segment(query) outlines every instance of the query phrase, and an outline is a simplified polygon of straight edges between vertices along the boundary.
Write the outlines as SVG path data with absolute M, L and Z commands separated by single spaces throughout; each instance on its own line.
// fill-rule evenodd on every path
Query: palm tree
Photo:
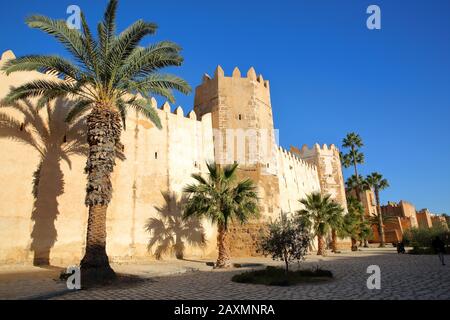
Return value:
M 364 164 L 364 154 L 358 150 L 364 146 L 361 137 L 357 134 L 351 131 L 343 140 L 343 148 L 347 148 L 350 149 L 348 153 L 342 155 L 342 162 L 345 168 L 350 168 L 348 167 L 353 166 L 357 184 L 357 191 L 359 191 L 359 176 L 357 166 L 359 164 Z M 357 193 L 357 197 L 359 197 L 359 193 Z
M 384 179 L 382 175 L 376 172 L 369 174 L 366 179 L 367 183 L 375 193 L 376 202 L 377 208 L 378 228 L 380 235 L 380 247 L 385 247 L 385 236 L 383 220 L 383 216 L 381 210 L 380 195 L 380 191 L 381 191 L 389 187 L 388 180 Z
M 368 190 L 370 189 L 364 177 L 360 174 L 358 178 L 354 175 L 351 175 L 345 182 L 345 186 L 347 194 L 348 193 L 352 193 L 350 192 L 354 191 L 356 197 L 357 193 L 357 189 L 361 187 L 361 191 Z
M 301 224 L 303 224 L 308 228 L 313 230 L 314 236 L 317 236 L 318 242 L 318 248 L 317 255 L 324 255 L 324 238 L 330 229 L 332 225 L 334 225 L 338 220 L 335 215 L 342 214 L 343 210 L 340 206 L 332 201 L 330 195 L 322 196 L 321 192 L 315 192 L 306 196 L 306 198 L 299 201 L 305 208 L 296 212 L 298 218 Z
M 342 147 L 345 148 L 350 149 L 347 154 L 341 154 L 341 160 L 344 167 L 347 168 L 353 166 L 354 170 L 355 184 L 355 189 L 357 200 L 361 201 L 361 184 L 360 177 L 358 171 L 357 164 L 364 164 L 364 154 L 358 150 L 364 146 L 363 142 L 360 136 L 356 132 L 352 132 L 347 134 L 343 141 Z M 368 247 L 368 243 L 367 239 L 362 239 L 365 247 Z M 365 220 L 364 215 L 362 217 L 363 222 Z
M 225 268 L 231 266 L 229 251 L 227 245 L 228 224 L 233 220 L 237 220 L 242 224 L 247 222 L 249 218 L 258 216 L 258 197 L 256 191 L 256 187 L 252 180 L 248 179 L 236 182 L 236 173 L 238 166 L 237 164 L 222 167 L 213 162 L 206 164 L 209 172 L 208 178 L 204 178 L 199 174 L 193 174 L 192 177 L 198 182 L 195 184 L 187 185 L 184 190 L 188 197 L 184 212 L 184 217 L 188 218 L 192 216 L 201 217 L 206 217 L 218 226 L 218 235 L 217 239 L 218 247 L 218 258 L 216 264 L 216 268 Z
M 334 202 L 333 201 L 329 208 L 330 212 L 330 215 L 329 222 L 331 229 L 331 249 L 333 253 L 337 253 L 337 240 L 339 231 L 343 228 L 344 220 L 344 209 L 338 204 Z
M 364 215 L 364 208 L 360 201 L 355 198 L 351 196 L 347 198 L 347 203 L 348 213 L 344 216 L 343 223 L 343 227 L 339 231 L 339 236 L 344 237 L 350 237 L 352 244 L 352 251 L 357 251 L 358 247 L 357 242 L 364 238 L 365 239 L 369 238 L 370 234 L 370 226 L 366 221 L 362 221 L 362 215 Z
M 184 259 L 185 242 L 193 246 L 201 247 L 205 245 L 205 232 L 200 220 L 195 217 L 183 220 L 182 209 L 187 200 L 185 196 L 179 198 L 175 192 L 164 192 L 162 194 L 165 201 L 165 205 L 161 207 L 155 207 L 159 214 L 160 218 L 150 218 L 146 225 L 146 229 L 151 235 L 148 247 L 149 251 L 156 245 L 154 253 L 155 257 L 159 260 L 167 253 L 175 253 L 176 259 Z
M 0 112 L 0 138 L 9 139 L 32 147 L 39 156 L 40 160 L 32 179 L 32 189 L 34 200 L 31 218 L 34 222 L 31 234 L 32 241 L 29 248 L 34 252 L 33 265 L 50 265 L 50 252 L 56 241 L 57 237 L 55 222 L 59 213 L 57 197 L 64 193 L 64 178 L 60 163 L 64 161 L 71 167 L 71 157 L 75 155 L 86 155 L 88 151 L 85 135 L 85 123 L 83 118 L 79 118 L 70 124 L 64 123 L 64 119 L 69 109 L 60 107 L 67 102 L 57 101 L 54 106 L 47 105 L 40 113 L 28 99 L 23 102 L 0 106 L 3 109 L 11 109 L 17 112 L 17 116 L 11 116 L 4 112 Z
M 126 118 L 127 110 L 132 109 L 148 118 L 160 129 L 161 124 L 156 111 L 152 109 L 149 100 L 151 94 L 163 95 L 173 102 L 174 98 L 172 91 L 177 90 L 183 93 L 190 93 L 190 87 L 184 80 L 172 75 L 158 73 L 161 68 L 181 65 L 180 47 L 174 43 L 166 41 L 144 47 L 138 46 L 144 37 L 154 34 L 157 28 L 155 24 L 139 20 L 116 36 L 116 22 L 117 0 L 110 0 L 104 15 L 104 19 L 97 25 L 98 37 L 94 38 L 82 12 L 81 15 L 82 30 L 70 29 L 64 20 L 55 20 L 37 14 L 26 19 L 26 23 L 31 27 L 42 31 L 50 35 L 63 45 L 74 58 L 73 62 L 58 56 L 44 56 L 30 55 L 6 62 L 2 69 L 8 74 L 19 71 L 29 71 L 34 70 L 56 74 L 55 80 L 34 80 L 11 90 L 5 99 L 7 104 L 31 97 L 40 97 L 36 106 L 41 107 L 56 98 L 69 97 L 76 101 L 66 120 L 69 121 L 78 115 L 87 113 L 87 139 L 89 146 L 89 153 L 85 170 L 88 176 L 86 201 L 89 211 L 86 246 L 85 254 L 81 262 L 81 268 L 83 279 L 107 280 L 115 277 L 106 252 L 106 217 L 107 209 L 112 197 L 111 174 L 115 165 L 116 151 L 115 146 L 120 146 L 122 123 Z

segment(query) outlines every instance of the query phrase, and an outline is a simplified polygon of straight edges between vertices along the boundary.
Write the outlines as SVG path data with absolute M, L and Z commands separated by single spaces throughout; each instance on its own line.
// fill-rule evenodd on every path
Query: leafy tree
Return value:
M 228 226 L 231 220 L 236 220 L 242 224 L 246 223 L 250 217 L 258 217 L 258 199 L 255 185 L 252 180 L 248 179 L 240 181 L 236 181 L 237 164 L 229 165 L 223 167 L 215 163 L 207 163 L 209 174 L 206 179 L 199 174 L 193 174 L 192 177 L 198 182 L 195 184 L 187 185 L 184 190 L 188 197 L 184 210 L 184 217 L 187 218 L 194 216 L 199 217 L 205 217 L 209 219 L 218 226 L 218 235 L 217 239 L 218 247 L 218 258 L 216 264 L 216 268 L 225 268 L 231 266 L 229 251 L 227 246 Z
M 259 250 L 265 255 L 271 255 L 273 260 L 279 260 L 284 261 L 286 275 L 289 271 L 289 265 L 293 260 L 302 261 L 308 250 L 310 239 L 310 235 L 305 225 L 301 223 L 297 220 L 287 216 L 285 213 L 281 213 L 280 218 L 268 225 L 268 233 L 262 236 L 259 245 Z
M 378 228 L 380 235 L 380 247 L 385 247 L 385 236 L 383 219 L 383 215 L 381 211 L 380 192 L 381 191 L 389 187 L 388 180 L 384 179 L 382 175 L 376 172 L 369 174 L 366 179 L 367 183 L 374 192 L 376 200 L 377 208 Z
M 315 192 L 310 194 L 305 198 L 300 200 L 300 202 L 305 208 L 296 212 L 296 213 L 300 223 L 312 231 L 313 235 L 317 236 L 318 244 L 318 248 L 317 255 L 324 255 L 324 238 L 335 221 L 335 215 L 342 214 L 342 208 L 331 200 L 330 195 L 322 196 L 321 192 Z
M 73 62 L 58 56 L 29 55 L 6 62 L 2 69 L 7 74 L 20 71 L 31 71 L 50 72 L 59 76 L 53 80 L 34 80 L 11 90 L 5 99 L 6 104 L 33 97 L 40 97 L 36 106 L 40 107 L 57 98 L 68 97 L 75 99 L 75 104 L 67 117 L 67 122 L 79 115 L 87 113 L 87 139 L 89 146 L 89 153 L 85 170 L 88 176 L 86 204 L 89 208 L 89 212 L 85 255 L 81 262 L 81 269 L 84 279 L 105 280 L 116 277 L 106 253 L 106 212 L 112 196 L 111 174 L 115 165 L 116 146 L 120 146 L 122 123 L 126 118 L 127 110 L 135 110 L 152 121 L 160 129 L 161 123 L 156 111 L 152 109 L 149 100 L 150 94 L 158 94 L 174 101 L 173 89 L 187 94 L 191 89 L 184 79 L 172 75 L 159 73 L 161 68 L 181 65 L 182 59 L 179 46 L 169 41 L 160 42 L 144 47 L 138 45 L 146 36 L 154 34 L 157 28 L 156 24 L 138 20 L 116 36 L 116 15 L 118 0 L 110 0 L 104 15 L 104 19 L 98 25 L 98 38 L 94 37 L 82 12 L 81 15 L 82 30 L 70 29 L 64 20 L 55 20 L 39 15 L 34 15 L 25 20 L 29 27 L 43 31 L 56 39 L 73 56 Z

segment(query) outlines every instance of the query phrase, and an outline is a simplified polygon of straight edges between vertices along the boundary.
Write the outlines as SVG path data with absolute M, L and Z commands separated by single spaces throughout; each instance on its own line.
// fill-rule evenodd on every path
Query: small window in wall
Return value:
M 242 115 L 240 113 L 238 116 L 239 121 L 240 120 L 242 120 Z
M 158 152 L 155 152 L 154 156 L 155 154 L 155 159 L 158 159 Z
M 270 166 L 269 162 L 268 164 L 267 162 L 267 168 L 271 167 Z
M 198 167 L 198 165 L 196 161 L 194 163 L 195 168 L 196 167 Z

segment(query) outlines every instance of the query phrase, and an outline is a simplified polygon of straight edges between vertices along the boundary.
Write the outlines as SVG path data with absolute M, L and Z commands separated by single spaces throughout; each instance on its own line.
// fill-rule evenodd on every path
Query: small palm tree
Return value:
M 382 175 L 376 172 L 369 174 L 366 179 L 367 183 L 374 192 L 376 200 L 377 208 L 378 228 L 380 235 L 380 247 L 385 247 L 385 235 L 384 228 L 383 215 L 381 211 L 380 192 L 381 191 L 389 187 L 388 180 L 384 179 Z
M 318 248 L 317 255 L 324 255 L 324 237 L 326 236 L 332 225 L 336 226 L 340 224 L 339 219 L 335 219 L 337 215 L 342 214 L 343 210 L 340 206 L 332 201 L 330 195 L 322 196 L 321 192 L 315 192 L 310 194 L 304 199 L 300 200 L 300 202 L 305 208 L 296 212 L 296 213 L 300 223 L 313 230 L 313 235 L 317 236 L 318 244 Z
M 57 239 L 57 233 L 55 222 L 59 213 L 57 197 L 64 193 L 64 176 L 60 166 L 63 160 L 71 167 L 71 157 L 75 155 L 86 155 L 88 151 L 85 135 L 85 126 L 84 119 L 80 118 L 70 124 L 63 123 L 68 110 L 60 106 L 68 103 L 59 99 L 54 106 L 47 105 L 45 109 L 40 111 L 29 100 L 25 101 L 8 105 L 0 105 L 1 109 L 10 109 L 17 112 L 17 116 L 11 116 L 5 112 L 0 112 L 0 138 L 9 139 L 32 147 L 39 156 L 40 160 L 32 179 L 32 187 L 34 202 L 31 218 L 34 222 L 31 234 L 32 241 L 30 247 L 34 254 L 33 265 L 50 265 L 50 252 Z
M 362 221 L 362 215 L 364 215 L 364 208 L 360 201 L 353 197 L 347 197 L 347 203 L 348 213 L 344 216 L 343 223 L 343 227 L 339 231 L 339 235 L 342 237 L 350 237 L 352 244 L 352 251 L 357 251 L 358 247 L 357 243 L 362 239 L 367 239 L 370 235 L 370 226 L 367 221 Z
M 187 200 L 183 195 L 180 200 L 176 193 L 165 192 L 162 194 L 165 201 L 165 205 L 161 207 L 156 207 L 160 217 L 158 218 L 150 218 L 146 225 L 146 229 L 151 235 L 148 247 L 149 251 L 155 246 L 154 254 L 157 260 L 162 259 L 163 255 L 167 253 L 174 253 L 177 259 L 184 259 L 185 242 L 193 246 L 203 247 L 205 244 L 205 232 L 200 220 L 196 217 L 192 217 L 188 219 L 183 219 L 182 210 Z
M 195 184 L 187 185 L 184 190 L 188 197 L 184 212 L 184 217 L 187 218 L 194 216 L 199 217 L 205 217 L 209 219 L 218 226 L 218 235 L 217 239 L 218 247 L 218 258 L 216 264 L 216 268 L 225 268 L 231 266 L 229 251 L 227 245 L 228 226 L 231 220 L 236 220 L 241 223 L 245 223 L 252 217 L 258 217 L 258 199 L 255 185 L 252 180 L 248 179 L 236 182 L 236 178 L 237 164 L 222 167 L 214 163 L 207 163 L 209 175 L 206 179 L 199 174 L 193 174 L 192 177 L 198 182 Z
M 360 188 L 362 192 L 363 191 L 371 189 L 370 188 L 367 183 L 367 182 L 363 176 L 361 175 L 360 174 L 358 178 L 354 175 L 352 175 L 346 180 L 345 184 L 346 192 L 350 194 L 353 190 L 356 196 L 357 194 L 357 189 Z
M 63 45 L 74 58 L 73 62 L 58 56 L 43 56 L 31 55 L 7 61 L 1 69 L 8 74 L 19 71 L 31 71 L 50 72 L 59 76 L 53 80 L 34 80 L 11 90 L 5 99 L 6 104 L 33 97 L 40 97 L 36 106 L 40 107 L 57 98 L 68 97 L 75 99 L 75 104 L 67 118 L 68 122 L 78 115 L 87 113 L 87 141 L 89 145 L 89 153 L 85 170 L 88 176 L 87 191 L 85 203 L 89 208 L 86 247 L 85 254 L 81 262 L 81 269 L 84 279 L 105 280 L 116 277 L 106 253 L 106 217 L 107 209 L 112 197 L 111 175 L 115 166 L 116 146 L 120 146 L 122 123 L 126 118 L 127 110 L 135 110 L 150 120 L 160 129 L 161 124 L 156 111 L 152 109 L 149 100 L 150 94 L 158 94 L 174 101 L 172 90 L 188 93 L 191 89 L 187 83 L 179 77 L 159 73 L 161 68 L 181 65 L 180 47 L 172 42 L 166 41 L 143 47 L 138 45 L 146 36 L 154 34 L 157 28 L 155 24 L 139 20 L 116 36 L 116 15 L 118 0 L 110 0 L 104 15 L 104 19 L 97 25 L 98 37 L 94 38 L 83 13 L 81 13 L 82 30 L 68 28 L 65 20 L 55 20 L 39 15 L 30 16 L 26 21 L 29 26 L 47 33 Z
M 343 228 L 344 220 L 344 209 L 338 204 L 334 202 L 333 201 L 330 205 L 329 212 L 330 216 L 329 218 L 329 222 L 331 229 L 331 249 L 333 253 L 337 253 L 337 240 L 339 231 Z

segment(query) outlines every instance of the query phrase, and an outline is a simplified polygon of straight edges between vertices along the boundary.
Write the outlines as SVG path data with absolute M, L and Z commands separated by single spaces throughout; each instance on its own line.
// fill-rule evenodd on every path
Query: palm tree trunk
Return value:
M 227 229 L 223 224 L 219 224 L 218 227 L 218 235 L 217 239 L 218 247 L 218 258 L 215 267 L 218 268 L 227 268 L 231 266 L 231 264 L 229 254 L 227 239 Z
M 357 241 L 356 239 L 352 238 L 351 239 L 351 251 L 356 251 L 358 250 Z
M 116 147 L 119 143 L 121 131 L 121 122 L 120 117 L 116 112 L 105 106 L 98 105 L 89 115 L 87 119 L 87 138 L 89 146 L 89 153 L 85 170 L 88 175 L 87 192 L 85 201 L 89 209 L 86 244 L 86 251 L 80 265 L 81 266 L 82 278 L 85 282 L 94 281 L 94 282 L 112 279 L 116 276 L 109 264 L 109 260 L 106 251 L 106 217 L 108 205 L 112 196 L 111 174 L 115 165 Z
M 380 247 L 385 247 L 385 236 L 383 220 L 381 209 L 379 194 L 379 190 L 375 190 L 375 194 L 377 205 L 378 218 L 378 222 L 379 228 L 378 226 L 380 237 Z
M 362 203 L 361 196 L 360 184 L 359 177 L 359 173 L 358 173 L 356 160 L 354 154 L 353 156 L 353 161 L 355 176 L 357 184 L 356 188 L 356 192 L 358 201 Z M 367 238 L 366 240 L 364 237 L 361 241 L 363 243 L 364 247 L 369 247 Z M 365 217 L 363 213 L 361 220 L 362 220 L 363 223 L 365 221 Z M 352 147 L 352 149 L 353 155 L 354 153 L 354 149 Z
M 337 252 L 337 234 L 335 229 L 332 229 L 331 235 L 332 239 L 331 246 L 332 252 L 335 253 Z
M 318 248 L 317 255 L 322 255 L 323 257 L 324 253 L 324 240 L 322 235 L 319 235 L 317 236 L 318 240 Z

